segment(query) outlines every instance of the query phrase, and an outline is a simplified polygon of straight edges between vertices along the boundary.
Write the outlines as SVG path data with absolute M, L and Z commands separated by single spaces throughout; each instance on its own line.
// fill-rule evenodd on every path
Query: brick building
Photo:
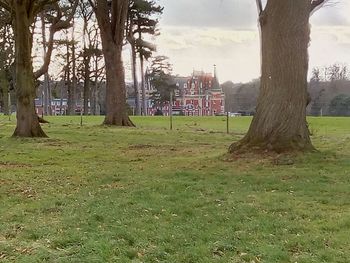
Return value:
M 224 113 L 225 96 L 219 84 L 216 72 L 216 68 L 214 68 L 214 76 L 210 73 L 206 73 L 202 71 L 194 71 L 190 77 L 185 78 L 181 77 L 175 78 L 176 83 L 178 87 L 178 91 L 176 95 L 176 99 L 174 100 L 173 109 L 175 115 L 177 111 L 181 112 L 185 115 L 190 116 L 204 116 L 219 115 Z

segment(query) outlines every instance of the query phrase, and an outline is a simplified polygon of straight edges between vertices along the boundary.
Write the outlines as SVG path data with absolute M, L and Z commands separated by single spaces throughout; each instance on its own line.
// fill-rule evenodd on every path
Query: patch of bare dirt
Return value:
M 19 194 L 26 198 L 30 199 L 38 197 L 37 196 L 37 191 L 34 189 L 30 187 L 19 187 L 21 188 L 10 189 L 7 193 L 8 195 L 15 194 Z
M 277 165 L 294 165 L 296 161 L 296 157 L 298 156 L 298 153 L 278 153 L 271 151 L 265 151 L 257 150 L 257 151 L 233 153 L 234 154 L 227 154 L 221 159 L 225 162 L 229 162 L 242 161 L 242 160 L 250 164 L 257 163 L 263 163 Z
M 135 150 L 140 149 L 146 149 L 155 147 L 154 145 L 146 144 L 134 144 L 136 145 L 131 145 L 130 144 L 129 149 L 137 149 Z
M 27 164 L 20 163 L 4 162 L 0 161 L 0 169 L 18 168 L 28 168 L 32 167 L 31 165 Z

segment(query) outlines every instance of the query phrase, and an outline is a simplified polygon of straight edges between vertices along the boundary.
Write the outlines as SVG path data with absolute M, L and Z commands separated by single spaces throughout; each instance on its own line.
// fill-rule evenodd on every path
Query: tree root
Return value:
M 12 137 L 31 138 L 48 138 L 48 136 L 46 134 L 39 125 L 39 127 L 33 128 L 30 131 L 26 132 L 20 131 L 17 127 L 15 130 L 12 136 Z
M 114 126 L 131 127 L 136 127 L 135 125 L 128 116 L 125 116 L 120 119 L 121 118 L 114 118 L 111 120 L 106 117 L 103 123 L 103 125 Z
M 50 122 L 39 116 L 38 115 L 38 119 L 39 123 L 46 123 L 44 124 L 49 123 L 50 123 Z
M 254 141 L 247 139 L 245 136 L 243 139 L 230 145 L 228 152 L 231 154 L 243 154 L 250 153 L 266 155 L 268 153 L 286 154 L 295 153 L 313 152 L 315 149 L 311 143 L 305 142 L 298 140 L 288 140 L 280 142 L 262 141 Z

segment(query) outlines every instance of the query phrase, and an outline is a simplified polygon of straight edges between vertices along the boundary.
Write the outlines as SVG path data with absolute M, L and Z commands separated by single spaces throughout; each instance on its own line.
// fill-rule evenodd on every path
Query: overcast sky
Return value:
M 158 2 L 165 8 L 160 23 L 160 29 L 161 35 L 156 39 L 159 54 L 168 56 L 174 68 L 174 73 L 186 76 L 191 74 L 193 69 L 213 72 L 213 64 L 217 65 L 220 82 L 231 80 L 235 82 L 245 82 L 258 77 L 260 73 L 260 63 L 259 36 L 257 24 L 257 15 L 255 0 L 162 0 Z M 344 63 L 350 63 L 350 0 L 338 0 L 338 4 L 331 7 L 325 7 L 314 14 L 311 20 L 312 28 L 311 42 L 309 51 L 310 55 L 310 67 L 327 65 L 335 62 Z

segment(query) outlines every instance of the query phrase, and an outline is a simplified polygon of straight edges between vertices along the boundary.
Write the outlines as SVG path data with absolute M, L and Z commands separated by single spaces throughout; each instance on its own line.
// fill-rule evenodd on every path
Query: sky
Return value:
M 184 76 L 190 75 L 193 70 L 203 70 L 207 72 L 213 72 L 213 64 L 217 65 L 218 76 L 220 81 L 247 82 L 260 76 L 260 65 L 259 34 L 257 22 L 257 12 L 255 0 L 159 0 L 159 4 L 164 6 L 164 12 L 160 20 L 160 35 L 155 39 L 158 49 L 158 54 L 168 56 L 173 65 L 174 73 Z M 311 16 L 311 41 L 309 50 L 310 58 L 310 68 L 329 65 L 335 63 L 350 63 L 350 15 L 350 0 L 338 0 L 337 4 L 324 7 Z

